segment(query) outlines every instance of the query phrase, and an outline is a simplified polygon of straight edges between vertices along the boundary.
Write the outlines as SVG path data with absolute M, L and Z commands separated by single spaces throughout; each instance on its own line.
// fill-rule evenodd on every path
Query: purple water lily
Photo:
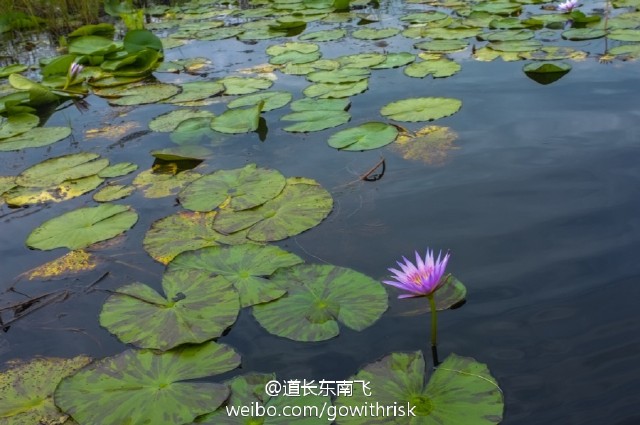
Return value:
M 561 3 L 557 6 L 557 10 L 564 13 L 568 13 L 574 10 L 578 5 L 578 0 L 567 0 L 563 3 Z
M 84 68 L 83 66 L 76 62 L 73 62 L 70 67 L 69 70 L 69 76 L 70 80 L 74 80 L 77 76 Z
M 442 278 L 450 256 L 448 252 L 443 259 L 441 250 L 435 262 L 432 250 L 427 249 L 424 261 L 420 256 L 417 251 L 415 252 L 416 258 L 416 264 L 414 264 L 405 257 L 403 257 L 404 263 L 397 262 L 401 270 L 391 268 L 387 269 L 395 275 L 391 276 L 394 280 L 383 281 L 383 283 L 394 286 L 409 293 L 402 294 L 397 298 L 405 298 L 426 296 L 429 297 L 447 280 Z

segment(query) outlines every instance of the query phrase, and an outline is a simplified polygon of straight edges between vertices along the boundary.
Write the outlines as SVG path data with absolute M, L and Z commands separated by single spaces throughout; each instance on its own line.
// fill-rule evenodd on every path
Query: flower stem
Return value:
M 431 343 L 432 347 L 437 347 L 437 311 L 435 301 L 433 293 L 427 296 L 429 301 L 431 313 Z

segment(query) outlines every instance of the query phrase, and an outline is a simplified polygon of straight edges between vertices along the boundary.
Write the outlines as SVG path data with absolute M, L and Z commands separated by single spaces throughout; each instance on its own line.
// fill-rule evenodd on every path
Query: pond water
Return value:
M 640 324 L 637 315 L 640 239 L 640 150 L 639 63 L 618 58 L 609 63 L 599 63 L 597 55 L 605 50 L 604 40 L 564 41 L 557 29 L 554 43 L 590 53 L 583 61 L 570 61 L 573 70 L 552 84 L 540 85 L 521 72 L 525 61 L 474 61 L 470 48 L 450 55 L 463 68 L 450 78 L 409 78 L 401 68 L 372 71 L 367 92 L 350 97 L 351 122 L 340 127 L 309 133 L 288 133 L 279 119 L 291 110 L 287 107 L 262 113 L 268 132 L 262 138 L 256 133 L 233 135 L 212 146 L 213 155 L 196 168 L 202 173 L 240 167 L 250 163 L 279 170 L 285 175 L 315 178 L 334 198 L 334 210 L 318 227 L 275 244 L 309 261 L 349 267 L 381 281 L 398 258 L 429 247 L 452 251 L 448 268 L 468 289 L 466 305 L 439 315 L 439 357 L 454 353 L 486 363 L 503 390 L 505 402 L 504 424 L 593 424 L 630 425 L 640 423 L 638 387 L 640 383 Z M 48 281 L 20 279 L 19 275 L 67 252 L 29 250 L 24 243 L 31 231 L 46 220 L 80 207 L 96 205 L 89 194 L 72 200 L 17 209 L 0 206 L 1 289 L 14 288 L 32 296 L 67 288 L 67 299 L 38 308 L 0 334 L 0 361 L 43 356 L 69 357 L 80 354 L 101 358 L 121 352 L 127 347 L 98 324 L 98 314 L 110 291 L 137 280 L 158 289 L 164 267 L 145 252 L 141 240 L 154 221 L 181 210 L 174 196 L 150 200 L 140 191 L 117 203 L 134 206 L 140 219 L 121 241 L 98 252 L 109 261 L 92 271 L 69 279 Z M 429 354 L 429 316 L 420 300 L 397 300 L 390 290 L 389 309 L 374 325 L 360 333 L 343 327 L 338 337 L 322 342 L 296 342 L 268 334 L 245 308 L 236 323 L 219 341 L 233 346 L 242 356 L 242 369 L 229 372 L 216 381 L 250 371 L 275 372 L 281 378 L 342 379 L 391 352 L 421 350 Z M 109 106 L 105 99 L 90 94 L 88 109 L 60 108 L 47 122 L 47 126 L 72 125 L 73 136 L 48 147 L 0 153 L 0 175 L 13 175 L 47 158 L 83 151 L 99 153 L 114 163 L 131 160 L 140 170 L 122 179 L 127 183 L 154 163 L 149 151 L 174 146 L 168 133 L 148 132 L 148 121 L 176 106 L 157 104 L 130 108 Z M 387 121 L 378 111 L 391 101 L 424 96 L 459 98 L 463 106 L 457 113 L 433 122 L 457 132 L 457 139 L 434 150 L 426 160 L 406 160 L 391 146 L 363 152 L 340 151 L 327 146 L 326 139 L 339 130 L 371 121 Z M 267 63 L 266 47 L 286 41 L 279 38 L 248 44 L 237 40 L 197 41 L 166 51 L 166 60 L 206 56 L 213 63 L 207 76 L 155 74 L 160 81 L 180 82 L 222 78 L 242 68 Z M 324 58 L 363 52 L 419 51 L 411 46 L 417 41 L 398 35 L 378 42 L 348 38 L 319 44 Z M 429 5 L 380 1 L 381 7 L 358 10 L 381 19 L 372 28 L 407 26 L 397 19 L 410 11 L 430 10 Z M 270 90 L 287 90 L 298 100 L 308 83 L 303 76 L 286 75 L 276 71 L 277 79 Z M 363 181 L 359 178 L 383 157 L 386 171 L 378 181 Z M 123 132 L 88 138 L 87 130 L 117 125 Z M 224 97 L 202 108 L 219 115 L 227 108 Z M 3 304 L 25 300 L 19 293 L 3 292 Z M 581 10 L 588 14 L 607 5 L 586 1 Z M 310 23 L 306 31 L 333 28 L 330 24 Z M 428 124 L 396 122 L 414 131 Z M 354 22 L 339 25 L 352 31 Z M 527 8 L 540 13 L 538 5 Z

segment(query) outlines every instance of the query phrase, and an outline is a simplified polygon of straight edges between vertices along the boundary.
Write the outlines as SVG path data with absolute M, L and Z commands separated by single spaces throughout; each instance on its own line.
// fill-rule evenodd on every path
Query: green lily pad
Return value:
M 102 158 L 97 154 L 85 152 L 84 153 L 72 154 L 48 159 L 37 164 L 23 171 L 16 179 L 16 183 L 21 186 L 28 187 L 38 187 L 38 188 L 55 186 L 65 181 L 77 179 L 97 174 L 108 166 L 109 162 L 107 158 Z
M 288 42 L 283 44 L 271 46 L 266 49 L 266 53 L 271 56 L 269 63 L 277 65 L 281 65 L 287 63 L 299 64 L 312 62 L 320 58 L 321 56 L 318 45 L 313 43 Z
M 26 132 L 9 138 L 1 139 L 0 142 L 0 151 L 10 151 L 47 146 L 62 140 L 71 135 L 72 130 L 68 127 L 36 127 Z
M 274 198 L 281 193 L 286 183 L 286 179 L 279 171 L 262 168 L 257 168 L 256 164 L 249 164 L 242 168 L 227 170 L 219 170 L 211 174 L 203 176 L 186 186 L 180 193 L 178 199 L 183 207 L 190 210 L 202 212 L 214 210 L 224 203 L 226 207 L 236 211 L 256 207 Z
M 171 261 L 168 270 L 173 271 L 197 271 L 204 276 L 217 276 L 233 285 L 239 293 L 241 308 L 274 300 L 284 295 L 286 291 L 268 279 L 276 270 L 303 263 L 302 259 L 297 256 L 275 246 L 265 245 L 242 244 L 234 246 L 215 246 L 182 253 Z
M 158 159 L 166 161 L 201 161 L 212 156 L 212 150 L 203 146 L 191 145 L 184 146 L 178 146 L 157 150 L 151 151 L 150 154 Z
M 492 61 L 500 57 L 504 62 L 518 61 L 523 59 L 522 56 L 523 53 L 531 53 L 529 52 L 506 52 L 494 50 L 488 47 L 483 47 L 476 50 L 473 54 L 474 59 L 481 61 Z
M 442 59 L 418 62 L 410 64 L 405 68 L 404 73 L 408 76 L 416 78 L 423 78 L 431 74 L 435 78 L 442 78 L 451 76 L 460 71 L 461 67 L 458 63 L 449 59 L 444 58 Z
M 339 334 L 338 322 L 359 332 L 376 322 L 387 309 L 387 293 L 380 283 L 365 275 L 350 269 L 328 265 L 310 265 L 304 264 L 277 271 L 271 278 L 272 283 L 279 285 L 287 291 L 287 295 L 269 303 L 253 306 L 253 313 L 258 322 L 270 333 L 297 341 L 320 341 L 329 339 Z
M 434 52 L 452 52 L 464 50 L 468 46 L 468 42 L 460 40 L 435 40 L 431 41 L 427 41 L 418 43 L 413 46 L 423 51 Z
M 296 235 L 316 226 L 330 213 L 333 207 L 333 201 L 331 195 L 314 180 L 302 178 L 288 178 L 286 186 L 277 197 L 253 209 L 240 211 L 235 211 L 225 208 L 221 209 L 214 222 L 213 228 L 227 235 L 241 230 L 248 229 L 247 238 L 257 242 L 264 242 L 281 240 Z
M 1 195 L 8 191 L 16 186 L 15 181 L 15 177 L 11 176 L 0 176 L 0 195 Z
M 506 30 L 504 31 L 498 31 L 487 33 L 483 33 L 478 35 L 479 39 L 493 42 L 504 41 L 519 41 L 528 40 L 534 37 L 535 33 L 530 30 Z
M 197 101 L 209 98 L 218 94 L 222 93 L 225 89 L 224 85 L 215 81 L 197 81 L 193 82 L 189 82 L 181 84 L 182 91 L 178 94 L 163 101 L 165 103 L 170 103 L 174 104 Z
M 124 342 L 140 347 L 157 349 L 165 351 L 185 343 L 200 343 L 221 336 L 223 332 L 235 322 L 240 308 L 238 294 L 226 279 L 219 277 L 212 277 L 195 270 L 172 270 L 164 273 L 162 280 L 163 296 L 147 285 L 137 282 L 120 287 L 107 299 L 100 314 L 100 324 Z
M 369 122 L 359 126 L 339 131 L 330 137 L 328 141 L 329 146 L 337 149 L 351 151 L 358 151 L 375 149 L 392 143 L 396 138 L 398 134 L 398 129 L 394 126 L 385 123 L 377 122 Z
M 461 108 L 462 103 L 459 99 L 436 97 L 425 97 L 421 98 L 411 98 L 389 103 L 381 109 L 381 114 L 391 119 L 399 121 L 417 122 L 418 121 L 429 121 L 445 117 L 454 114 Z
M 329 128 L 335 127 L 348 122 L 351 117 L 348 112 L 341 110 L 317 110 L 315 111 L 308 111 L 294 112 L 283 116 L 280 120 L 287 121 L 293 121 L 297 123 L 284 127 L 284 131 L 295 132 L 310 132 L 323 130 Z
M 320 70 L 335 70 L 341 67 L 339 61 L 325 59 L 321 59 L 316 61 L 304 64 L 286 64 L 280 68 L 280 71 L 285 74 L 294 75 L 306 75 L 312 72 Z
M 472 8 L 472 11 L 477 12 L 485 12 L 497 15 L 501 15 L 506 16 L 515 14 L 520 12 L 522 8 L 522 5 L 508 1 L 504 0 L 499 0 L 495 1 L 486 1 L 475 4 Z
M 213 139 L 215 134 L 211 126 L 211 117 L 196 117 L 186 119 L 180 122 L 176 128 L 171 132 L 170 137 L 171 141 L 179 145 L 192 145 Z
M 531 60 L 536 60 L 549 61 L 565 59 L 580 60 L 586 59 L 588 55 L 586 52 L 577 50 L 568 47 L 546 46 L 536 51 L 519 53 L 519 56 L 524 59 Z
M 190 171 L 186 171 L 175 174 L 166 174 L 154 173 L 153 170 L 145 170 L 136 176 L 133 181 L 133 185 L 142 190 L 145 198 L 160 198 L 175 195 L 185 186 L 189 183 L 199 178 L 201 174 Z
M 357 39 L 370 40 L 377 40 L 391 37 L 396 35 L 400 33 L 400 29 L 396 28 L 382 28 L 378 29 L 370 28 L 365 28 L 354 31 L 352 34 L 352 37 Z
M 6 192 L 4 198 L 7 204 L 14 207 L 18 207 L 49 202 L 60 202 L 80 196 L 93 190 L 99 186 L 104 180 L 96 175 L 92 175 L 84 178 L 66 180 L 59 184 L 44 188 L 26 187 L 18 186 L 13 189 Z
M 453 142 L 458 138 L 457 133 L 447 127 L 435 126 L 426 126 L 413 133 L 403 132 L 398 136 L 395 142 L 391 145 L 391 149 L 399 153 L 404 159 L 411 160 L 418 160 L 428 164 L 442 164 L 446 159 L 448 153 L 453 147 Z
M 239 232 L 229 235 L 217 232 L 212 225 L 218 212 L 209 212 L 203 213 L 184 211 L 158 220 L 152 224 L 143 241 L 144 249 L 157 261 L 164 264 L 168 263 L 180 253 L 221 244 L 228 245 L 235 245 L 249 242 L 246 237 L 246 232 Z
M 102 178 L 112 178 L 124 176 L 129 174 L 137 170 L 138 166 L 136 164 L 128 162 L 122 162 L 117 164 L 112 165 L 105 168 L 98 173 L 98 176 Z
M 96 207 L 87 207 L 68 212 L 47 221 L 30 233 L 26 243 L 29 247 L 42 250 L 49 250 L 61 247 L 66 247 L 72 250 L 86 247 L 94 243 L 110 239 L 124 232 L 132 227 L 138 219 L 138 215 L 128 206 L 109 204 L 103 204 Z
M 146 49 L 150 49 L 159 52 L 163 52 L 163 46 L 161 40 L 150 31 L 145 29 L 135 29 L 127 31 L 123 40 L 123 46 L 126 51 L 130 53 L 138 52 Z
M 265 101 L 259 101 L 257 105 L 246 108 L 242 108 L 230 109 L 212 119 L 210 124 L 212 129 L 222 133 L 235 134 L 251 132 L 257 130 L 259 126 L 260 114 Z
M 459 28 L 429 28 L 423 31 L 422 32 L 422 36 L 436 40 L 461 40 L 472 37 L 475 37 L 482 32 L 482 28 L 466 28 L 463 27 Z
M 171 132 L 175 130 L 181 122 L 191 118 L 213 118 L 214 114 L 208 111 L 191 109 L 178 109 L 158 116 L 149 122 L 149 127 L 152 131 L 161 132 Z
M 501 52 L 527 52 L 536 50 L 542 47 L 542 42 L 535 40 L 526 40 L 522 41 L 511 41 L 495 42 L 489 43 L 487 47 L 493 50 Z
M 38 125 L 40 120 L 38 116 L 28 113 L 19 113 L 21 114 L 12 115 L 7 118 L 0 116 L 0 142 L 5 139 L 24 133 Z
M 76 38 L 70 41 L 68 48 L 69 54 L 96 56 L 103 56 L 109 53 L 116 51 L 120 48 L 118 44 L 111 39 L 94 35 L 89 35 Z
M 2 402 L 0 409 L 0 416 L 3 424 L 9 425 L 32 424 L 56 424 L 73 423 L 68 417 L 55 406 L 53 399 L 53 394 L 59 382 L 64 378 L 74 373 L 89 363 L 91 359 L 85 356 L 78 356 L 70 359 L 54 358 L 36 358 L 30 362 L 14 361 L 7 363 L 7 370 L 0 374 L 0 398 Z
M 618 30 L 611 31 L 608 37 L 610 40 L 614 40 L 632 42 L 640 42 L 640 30 L 634 29 L 616 29 Z
M 239 77 L 226 77 L 217 81 L 223 84 L 225 88 L 224 94 L 229 95 L 241 95 L 254 93 L 261 90 L 268 89 L 274 83 L 270 80 L 265 78 Z
M 125 198 L 132 194 L 136 190 L 135 186 L 127 185 L 123 185 L 113 184 L 105 187 L 98 192 L 93 195 L 93 199 L 97 202 L 110 202 L 116 200 Z
M 150 350 L 128 350 L 115 356 L 96 361 L 78 373 L 62 381 L 55 392 L 55 402 L 62 409 L 70 414 L 82 425 L 115 424 L 183 424 L 192 422 L 196 417 L 214 411 L 230 395 L 227 385 L 208 382 L 198 382 L 193 380 L 223 373 L 236 368 L 240 362 L 239 355 L 226 345 L 209 342 L 199 345 L 189 345 L 159 354 Z
M 371 73 L 369 70 L 361 68 L 344 68 L 336 70 L 311 72 L 306 76 L 309 81 L 317 83 L 355 83 L 367 79 Z
M 291 103 L 291 110 L 296 112 L 315 111 L 319 110 L 328 111 L 345 111 L 349 106 L 351 102 L 347 99 L 317 99 L 304 98 L 295 101 Z
M 308 97 L 325 99 L 332 98 L 347 98 L 362 93 L 368 89 L 368 79 L 363 80 L 351 83 L 320 83 L 311 85 L 303 90 L 303 94 Z
M 149 104 L 161 101 L 176 95 L 181 91 L 180 87 L 171 84 L 159 83 L 154 83 L 125 89 L 118 92 L 118 98 L 108 100 L 111 105 L 122 106 L 127 106 Z
M 14 73 L 20 73 L 25 71 L 29 68 L 25 65 L 19 64 L 13 64 L 9 65 L 0 67 L 0 78 L 4 78 Z
M 239 27 L 219 27 L 221 28 L 209 29 L 204 31 L 198 31 L 195 35 L 196 38 L 200 40 L 212 41 L 225 39 L 237 36 L 244 32 L 244 29 Z
M 455 424 L 476 425 L 484 425 L 499 424 L 502 420 L 504 405 L 502 391 L 486 366 L 472 359 L 451 354 L 439 365 L 425 386 L 425 362 L 421 351 L 410 353 L 393 353 L 376 362 L 366 366 L 349 380 L 369 382 L 370 395 L 374 396 L 377 402 L 383 405 L 411 406 L 417 418 L 410 422 L 425 425 Z M 371 400 L 360 387 L 354 386 L 353 396 L 339 396 L 334 403 L 338 407 L 356 407 Z M 337 423 L 348 425 L 370 424 L 370 418 L 359 416 L 341 416 Z
M 371 67 L 371 69 L 384 69 L 395 68 L 403 66 L 411 63 L 415 61 L 416 57 L 415 55 L 407 52 L 399 52 L 395 53 L 387 53 L 385 61 L 377 65 Z
M 467 290 L 464 284 L 451 275 L 447 275 L 445 283 L 434 293 L 434 299 L 436 303 L 436 311 L 443 311 L 459 305 L 466 299 Z M 430 312 L 431 310 L 429 303 L 427 302 L 425 298 L 415 298 L 404 302 L 409 305 L 411 303 L 420 305 L 415 309 L 400 313 L 401 316 L 407 316 L 422 315 Z
M 297 38 L 302 41 L 320 42 L 333 41 L 343 38 L 346 34 L 346 30 L 342 29 L 336 29 L 332 30 L 324 30 L 306 33 Z
M 569 40 L 585 40 L 596 39 L 605 37 L 608 33 L 604 30 L 593 28 L 574 28 L 565 31 L 561 33 L 562 38 Z
M 325 425 L 331 421 L 326 411 L 327 406 L 331 406 L 331 398 L 327 395 L 320 395 L 310 394 L 306 395 L 301 391 L 299 396 L 287 396 L 283 395 L 272 397 L 266 394 L 265 388 L 268 382 L 276 380 L 275 374 L 262 374 L 253 373 L 239 376 L 224 382 L 230 386 L 231 394 L 225 406 L 198 419 L 196 424 L 203 425 L 247 425 L 255 422 L 265 425 Z M 250 417 L 229 414 L 227 409 L 240 409 L 244 406 L 255 406 L 256 409 L 263 408 L 267 411 L 283 412 L 285 408 L 293 411 L 315 409 L 319 412 L 325 412 L 321 415 L 290 417 L 277 416 Z
M 284 91 L 272 91 L 268 92 L 264 92 L 252 94 L 240 97 L 228 103 L 228 108 L 234 108 L 257 105 L 260 101 L 264 102 L 262 110 L 264 112 L 280 108 L 288 104 L 292 98 L 292 94 Z
M 339 57 L 335 59 L 345 68 L 369 68 L 380 64 L 385 61 L 386 57 L 384 54 L 378 53 L 359 53 L 361 54 L 356 54 Z

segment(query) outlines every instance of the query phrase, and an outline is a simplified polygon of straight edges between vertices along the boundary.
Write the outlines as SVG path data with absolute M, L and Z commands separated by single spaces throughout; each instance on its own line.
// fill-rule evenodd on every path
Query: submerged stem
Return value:
M 431 343 L 432 347 L 437 347 L 437 312 L 435 300 L 433 293 L 427 296 L 430 304 L 431 316 Z

